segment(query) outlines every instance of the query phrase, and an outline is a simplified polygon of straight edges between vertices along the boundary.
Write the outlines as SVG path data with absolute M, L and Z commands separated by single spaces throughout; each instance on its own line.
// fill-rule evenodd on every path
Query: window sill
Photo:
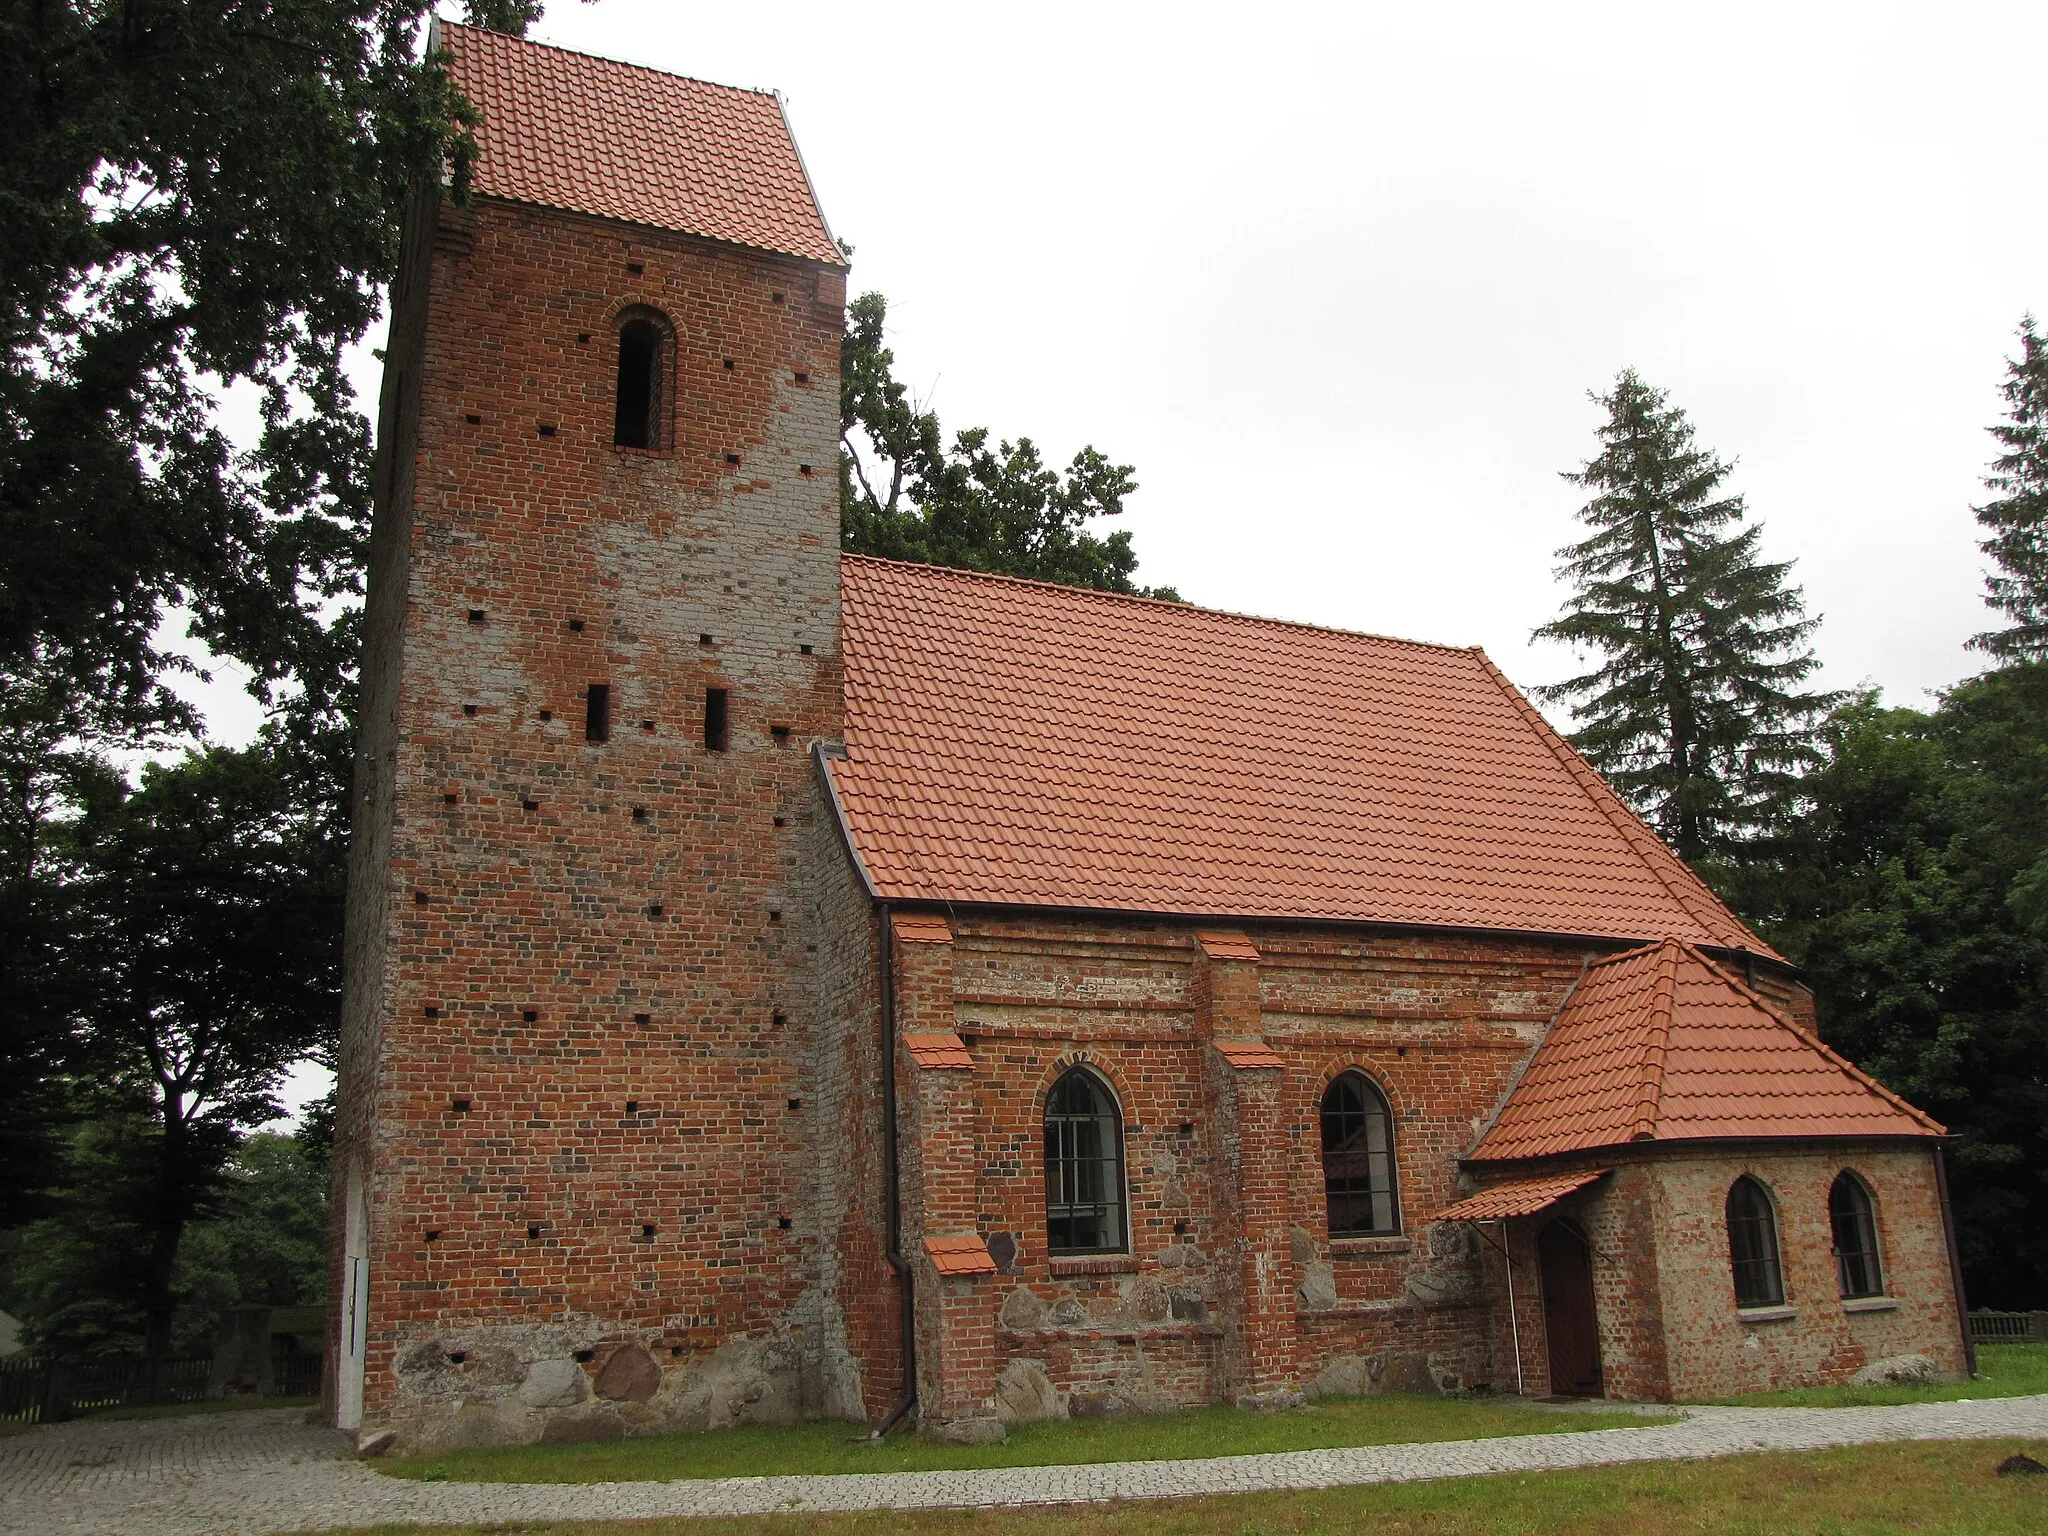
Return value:
M 1402 1254 L 1412 1251 L 1413 1241 L 1403 1235 L 1372 1237 L 1334 1238 L 1329 1241 L 1329 1254 L 1332 1260 Z
M 1740 1321 L 1747 1324 L 1760 1324 L 1790 1321 L 1798 1316 L 1798 1308 L 1788 1305 L 1738 1308 L 1737 1316 Z
M 674 451 L 669 449 L 644 448 L 615 443 L 610 445 L 614 453 L 626 456 L 655 459 L 672 459 L 676 456 Z
M 1055 1277 L 1082 1275 L 1097 1275 L 1135 1273 L 1141 1268 L 1138 1259 L 1130 1254 L 1108 1254 L 1097 1256 L 1054 1257 L 1049 1260 L 1050 1274 Z
M 1843 1311 L 1850 1314 L 1892 1311 L 1898 1309 L 1902 1302 L 1897 1298 L 1886 1295 L 1843 1299 L 1842 1305 Z

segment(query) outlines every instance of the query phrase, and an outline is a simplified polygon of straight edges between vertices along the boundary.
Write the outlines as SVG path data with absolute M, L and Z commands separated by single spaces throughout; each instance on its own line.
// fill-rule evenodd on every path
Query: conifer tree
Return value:
M 1997 497 L 1974 510 L 1979 521 L 1992 535 L 1979 546 L 1995 561 L 1998 572 L 1987 576 L 1987 603 L 2012 621 L 2008 627 L 1975 636 L 1971 645 L 2005 661 L 2048 659 L 2048 336 L 2038 334 L 2030 314 L 2020 323 L 2020 356 L 2008 360 L 2008 376 L 2002 388 L 2008 407 L 2008 420 L 1989 429 L 2003 450 L 1984 483 Z
M 1785 812 L 1800 774 L 1818 762 L 1817 726 L 1839 696 L 1797 691 L 1818 663 L 1806 643 L 1819 620 L 1806 616 L 1801 591 L 1788 583 L 1790 565 L 1759 558 L 1760 524 L 1747 523 L 1743 497 L 1722 490 L 1732 466 L 1697 444 L 1686 414 L 1630 370 L 1621 374 L 1610 393 L 1591 397 L 1607 411 L 1598 456 L 1564 478 L 1593 492 L 1578 516 L 1592 534 L 1558 551 L 1558 574 L 1576 589 L 1561 616 L 1535 632 L 1599 658 L 1591 670 L 1539 691 L 1547 701 L 1570 703 L 1579 728 L 1571 740 L 1627 801 L 1654 823 L 1681 856 L 1693 862 L 1735 852 Z

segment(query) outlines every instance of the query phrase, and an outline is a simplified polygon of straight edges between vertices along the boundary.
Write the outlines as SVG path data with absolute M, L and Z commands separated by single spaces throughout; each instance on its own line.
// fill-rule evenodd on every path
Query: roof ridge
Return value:
M 1473 648 L 1489 675 L 1532 724 L 1577 784 L 1675 900 L 1706 929 L 1725 940 L 1730 923 L 1739 939 L 1729 947 L 1754 950 L 1770 958 L 1783 958 L 1741 922 L 1683 860 L 1679 859 L 1506 677 L 1483 650 Z
M 1656 988 L 1652 1000 L 1638 1084 L 1635 1122 L 1630 1135 L 1632 1141 L 1654 1140 L 1664 1084 L 1666 1056 L 1675 1002 L 1675 989 L 1678 955 L 1677 941 L 1668 937 L 1655 946 L 1660 956 Z
M 1739 994 L 1766 1013 L 1774 1022 L 1814 1050 L 1860 1085 L 1885 1102 L 1906 1113 L 1943 1135 L 1947 1134 L 1947 1127 L 1881 1083 L 1831 1047 L 1815 1032 L 1806 1030 L 1795 1020 L 1692 944 L 1679 939 L 1681 947 Z
M 1245 612 L 1173 599 L 1164 599 L 927 562 L 841 552 L 842 566 L 849 562 L 878 567 L 910 571 L 928 571 L 1010 586 L 1041 589 L 1116 603 L 1156 607 L 1180 613 L 1215 616 L 1256 624 L 1418 648 L 1458 655 L 1480 654 L 1480 647 L 1428 641 Z
M 521 47 L 557 53 L 580 59 L 590 60 L 671 79 L 684 81 L 718 90 L 769 98 L 781 102 L 780 93 L 772 88 L 739 86 L 686 74 L 637 61 L 498 32 L 493 29 L 437 17 L 438 26 L 443 32 L 452 31 L 493 38 L 494 42 L 485 46 Z

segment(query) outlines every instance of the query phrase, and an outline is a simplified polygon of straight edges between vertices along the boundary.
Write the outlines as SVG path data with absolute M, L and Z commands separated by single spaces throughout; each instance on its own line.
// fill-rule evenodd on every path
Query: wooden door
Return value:
M 1598 1331 L 1589 1247 L 1583 1233 L 1572 1223 L 1559 1218 L 1543 1228 L 1538 1243 L 1552 1394 L 1589 1397 L 1601 1395 L 1602 1387 Z

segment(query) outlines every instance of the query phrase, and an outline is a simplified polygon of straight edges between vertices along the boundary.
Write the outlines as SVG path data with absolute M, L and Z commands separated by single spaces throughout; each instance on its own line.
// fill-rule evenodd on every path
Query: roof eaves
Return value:
M 1664 1070 L 1675 999 L 1677 964 L 1681 951 L 1677 941 L 1667 939 L 1661 944 L 1657 985 L 1652 1003 L 1640 1069 L 1636 1116 L 1630 1139 L 1636 1141 L 1655 1140 L 1664 1083 Z

